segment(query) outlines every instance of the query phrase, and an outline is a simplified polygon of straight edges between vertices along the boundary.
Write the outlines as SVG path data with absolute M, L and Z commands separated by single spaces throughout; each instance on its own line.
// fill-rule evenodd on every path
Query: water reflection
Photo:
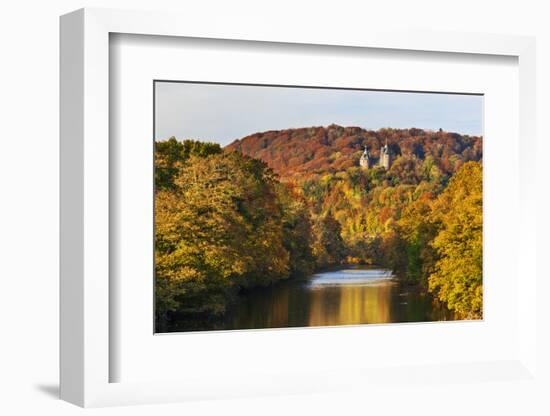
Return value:
M 272 287 L 254 290 L 242 295 L 241 301 L 231 313 L 221 329 L 239 329 L 345 325 L 358 324 L 432 321 L 450 319 L 450 313 L 443 308 L 435 306 L 431 298 L 417 289 L 400 285 L 389 270 L 368 268 L 350 268 L 341 270 L 320 273 L 307 280 L 283 282 Z

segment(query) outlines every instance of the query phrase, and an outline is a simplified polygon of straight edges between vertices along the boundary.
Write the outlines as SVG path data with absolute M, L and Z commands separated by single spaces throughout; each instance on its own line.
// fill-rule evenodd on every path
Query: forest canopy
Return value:
M 383 129 L 376 131 L 331 125 L 327 127 L 315 127 L 258 133 L 234 142 L 223 149 L 217 144 L 191 140 L 179 141 L 173 138 L 155 143 L 155 196 L 156 310 L 158 323 L 174 314 L 212 319 L 222 316 L 240 291 L 252 287 L 270 285 L 282 279 L 307 276 L 316 271 L 344 264 L 374 264 L 389 267 L 404 281 L 424 288 L 460 318 L 480 318 L 482 314 L 482 158 L 481 138 L 437 131 Z M 393 161 L 389 170 L 376 166 L 366 170 L 357 165 L 365 145 L 376 159 L 385 142 L 392 149 Z

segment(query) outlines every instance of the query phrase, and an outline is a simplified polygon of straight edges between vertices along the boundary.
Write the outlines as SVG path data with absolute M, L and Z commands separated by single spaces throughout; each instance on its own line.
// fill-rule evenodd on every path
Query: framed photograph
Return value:
M 210 29 L 181 15 L 86 9 L 61 17 L 61 398 L 81 406 L 94 406 L 369 389 L 398 378 L 403 387 L 460 380 L 467 382 L 536 380 L 536 287 L 532 173 L 535 114 L 534 39 L 501 35 L 361 31 L 350 35 L 278 30 L 268 26 L 234 35 L 229 24 Z
M 385 91 L 375 90 L 154 80 L 155 157 L 155 333 L 326 326 L 483 319 L 483 294 L 482 95 Z

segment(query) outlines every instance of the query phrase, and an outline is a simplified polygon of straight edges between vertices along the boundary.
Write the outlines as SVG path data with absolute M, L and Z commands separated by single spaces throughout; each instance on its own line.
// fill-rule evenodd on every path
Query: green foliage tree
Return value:
M 318 219 L 314 227 L 315 239 L 313 247 L 313 252 L 316 258 L 316 263 L 318 268 L 324 268 L 340 264 L 346 258 L 346 247 L 341 235 L 341 226 L 329 210 L 327 213 Z
M 406 279 L 412 282 L 420 283 L 427 288 L 427 276 L 433 265 L 434 251 L 430 243 L 438 229 L 430 220 L 430 216 L 432 211 L 433 195 L 430 191 L 420 191 L 421 193 L 419 197 L 405 207 L 399 222 L 400 235 L 406 243 L 404 250 L 407 259 L 406 272 Z
M 155 188 L 159 190 L 175 187 L 173 182 L 183 162 L 193 155 L 201 157 L 205 157 L 212 154 L 220 154 L 222 150 L 219 144 L 192 140 L 186 140 L 182 142 L 175 139 L 175 136 L 165 141 L 155 141 L 154 161 L 155 169 Z
M 283 244 L 289 255 L 289 272 L 290 276 L 308 276 L 314 271 L 315 265 L 315 260 L 312 249 L 313 239 L 313 234 L 312 225 L 309 207 L 298 191 L 284 184 L 279 183 L 277 187 L 277 193 L 279 202 L 282 210 L 283 230 Z

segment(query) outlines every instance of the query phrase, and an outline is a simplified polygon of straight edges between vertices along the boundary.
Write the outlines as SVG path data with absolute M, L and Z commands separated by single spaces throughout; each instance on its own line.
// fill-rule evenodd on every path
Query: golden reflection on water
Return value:
M 268 321 L 266 327 L 287 327 L 289 324 L 289 290 L 280 290 L 280 295 L 273 299 L 271 305 L 270 310 L 267 314 Z
M 242 292 L 239 300 L 221 322 L 203 323 L 199 330 L 221 330 L 327 326 L 436 321 L 454 319 L 451 313 L 440 305 L 434 303 L 429 295 L 418 288 L 400 284 L 387 269 L 371 269 L 348 269 L 319 273 L 309 279 L 284 281 L 272 286 Z M 186 321 L 174 323 L 174 330 L 190 330 Z
M 384 271 L 371 270 L 363 272 L 359 270 L 346 270 L 319 274 L 309 281 L 290 281 L 259 290 L 252 291 L 243 296 L 242 300 L 231 314 L 229 319 L 222 328 L 229 329 L 271 328 L 373 324 L 400 322 L 415 322 L 447 319 L 446 311 L 435 310 L 429 297 L 409 287 L 403 287 L 391 278 L 383 278 Z M 378 278 L 382 272 L 382 279 Z
M 383 284 L 368 286 L 345 286 L 336 288 L 313 290 L 311 294 L 311 301 L 308 325 L 312 326 L 326 326 L 360 324 L 369 323 L 387 323 L 392 322 L 391 317 L 390 303 L 391 293 L 391 283 L 385 283 Z M 326 307 L 329 305 L 333 305 L 333 307 Z

